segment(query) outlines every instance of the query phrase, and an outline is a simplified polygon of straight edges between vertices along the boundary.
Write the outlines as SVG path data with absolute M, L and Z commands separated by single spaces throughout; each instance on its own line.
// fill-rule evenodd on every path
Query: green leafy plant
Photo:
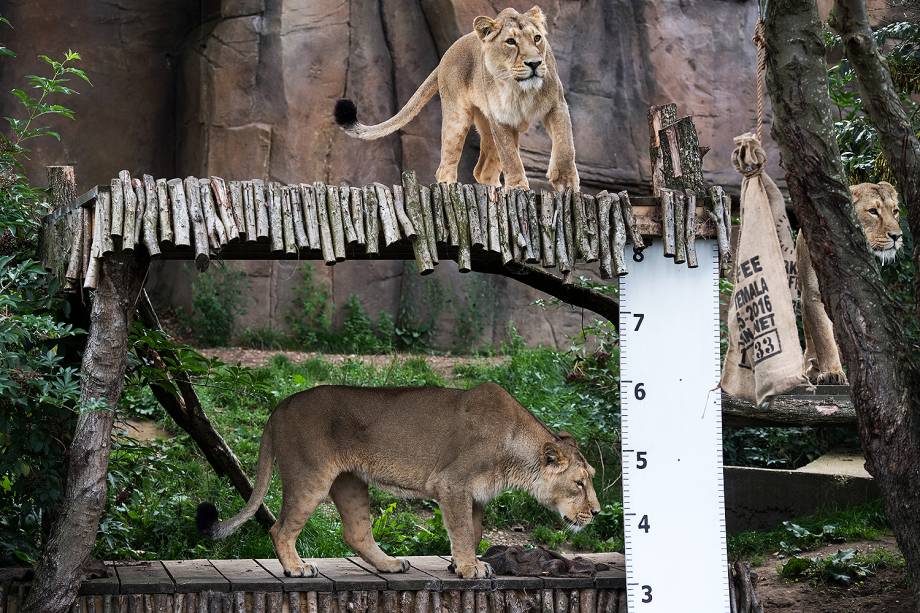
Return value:
M 853 548 L 847 548 L 825 556 L 804 557 L 793 556 L 780 566 L 779 573 L 783 577 L 796 580 L 809 579 L 815 582 L 824 582 L 847 586 L 865 579 L 875 574 L 877 570 L 887 567 L 899 567 L 904 565 L 904 559 L 900 556 L 883 549 L 877 549 L 866 555 Z
M 192 283 L 192 308 L 185 318 L 185 322 L 193 338 L 198 342 L 206 346 L 224 346 L 229 343 L 236 318 L 245 312 L 243 301 L 244 292 L 248 284 L 245 274 L 241 271 L 222 266 L 215 267 L 206 274 L 196 275 Z

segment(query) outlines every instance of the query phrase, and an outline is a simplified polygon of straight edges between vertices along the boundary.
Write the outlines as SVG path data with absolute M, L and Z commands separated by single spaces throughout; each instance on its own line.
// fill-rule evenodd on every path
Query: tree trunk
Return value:
M 905 108 L 901 103 L 887 67 L 883 64 L 869 26 L 865 0 L 837 0 L 831 18 L 831 26 L 841 35 L 845 48 L 846 55 L 858 78 L 859 90 L 866 112 L 877 130 L 882 150 L 892 170 L 900 195 L 900 200 L 908 205 L 908 223 L 915 238 L 913 256 L 915 270 L 920 270 L 920 241 L 916 240 L 920 226 L 920 143 L 913 130 Z M 920 277 L 915 282 L 915 314 L 920 317 Z
M 881 281 L 877 259 L 869 252 L 851 203 L 833 131 L 827 85 L 824 42 L 814 0 L 774 0 L 769 3 L 766 25 L 768 84 L 774 111 L 773 136 L 779 145 L 793 206 L 809 245 L 824 301 L 834 324 L 834 330 L 848 374 L 868 471 L 873 475 L 885 499 L 888 516 L 907 564 L 915 596 L 920 601 L 920 396 L 917 368 L 905 344 L 898 309 Z
M 102 261 L 100 276 L 91 309 L 91 321 L 86 349 L 83 358 L 80 410 L 71 447 L 66 485 L 58 516 L 42 554 L 24 611 L 30 612 L 61 613 L 68 611 L 81 582 L 83 566 L 90 556 L 106 501 L 108 464 L 111 447 L 111 434 L 115 407 L 121 394 L 127 357 L 127 340 L 135 300 L 141 287 L 146 261 L 138 260 L 132 252 L 107 255 Z
M 248 500 L 252 493 L 252 484 L 233 451 L 210 422 L 186 373 L 171 371 L 162 358 L 164 357 L 174 364 L 176 357 L 167 350 L 161 350 L 162 356 L 155 351 L 148 350 L 148 358 L 172 380 L 180 394 L 164 386 L 154 383 L 150 384 L 151 389 L 158 401 L 172 418 L 196 443 L 211 466 L 219 476 L 226 476 L 244 500 Z M 158 320 L 145 290 L 138 303 L 138 312 L 140 319 L 145 326 L 152 329 L 161 330 Z M 262 503 L 257 511 L 256 517 L 260 524 L 268 530 L 275 522 L 275 518 L 269 509 Z

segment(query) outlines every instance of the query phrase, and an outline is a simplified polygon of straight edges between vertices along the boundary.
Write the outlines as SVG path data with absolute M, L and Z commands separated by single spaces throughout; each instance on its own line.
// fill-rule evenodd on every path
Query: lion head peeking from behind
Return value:
M 849 186 L 858 219 L 867 239 L 870 248 L 883 264 L 893 261 L 903 245 L 903 235 L 899 221 L 899 210 L 898 193 L 890 183 L 883 181 L 877 184 L 865 183 Z
M 495 19 L 484 16 L 477 17 L 474 21 L 474 29 L 481 41 L 485 67 L 497 81 L 512 80 L 523 90 L 538 90 L 542 87 L 547 70 L 546 55 L 547 45 L 545 16 L 539 8 L 535 7 L 522 14 L 512 9 L 506 9 L 499 13 Z

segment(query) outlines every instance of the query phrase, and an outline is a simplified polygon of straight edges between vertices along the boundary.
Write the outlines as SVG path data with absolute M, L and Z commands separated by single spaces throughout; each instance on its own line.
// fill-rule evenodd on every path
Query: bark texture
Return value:
M 89 334 L 82 362 L 81 408 L 70 449 L 66 487 L 57 518 L 39 562 L 25 611 L 47 613 L 63 613 L 68 611 L 82 579 L 82 568 L 89 558 L 106 500 L 107 488 L 106 478 L 111 445 L 111 435 L 115 406 L 121 394 L 127 357 L 127 340 L 135 301 L 142 283 L 147 262 L 129 252 L 107 255 L 101 262 L 101 271 L 91 309 Z
M 868 249 L 854 213 L 834 136 L 826 78 L 825 50 L 821 26 L 813 0 L 774 0 L 769 4 L 765 34 L 767 43 L 767 81 L 774 108 L 773 137 L 779 144 L 793 206 L 809 245 L 822 292 L 847 369 L 868 471 L 873 475 L 885 499 L 887 512 L 908 566 L 915 595 L 920 602 L 920 446 L 920 388 L 917 368 L 904 341 L 900 314 L 880 278 L 878 262 Z M 912 232 L 920 231 L 912 222 Z

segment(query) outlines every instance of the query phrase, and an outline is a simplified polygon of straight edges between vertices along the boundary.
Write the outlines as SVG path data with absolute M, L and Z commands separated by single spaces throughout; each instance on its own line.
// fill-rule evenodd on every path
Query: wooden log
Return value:
M 298 250 L 310 248 L 304 224 L 304 213 L 301 201 L 300 189 L 298 185 L 289 185 L 287 188 L 291 205 L 291 215 L 295 241 Z
M 174 245 L 182 247 L 191 246 L 190 220 L 189 211 L 182 179 L 175 178 L 167 181 L 167 186 L 171 208 L 174 234 Z
M 83 208 L 82 217 L 82 231 L 83 243 L 82 254 L 81 277 L 85 279 L 86 274 L 88 270 L 91 258 L 92 249 L 93 227 L 93 221 L 94 211 Z
M 459 234 L 456 213 L 450 195 L 450 186 L 447 182 L 439 184 L 441 191 L 447 223 L 449 239 L 449 244 L 455 247 L 459 245 Z
M 398 595 L 396 591 L 390 590 L 384 590 L 382 595 L 381 604 L 383 605 L 382 610 L 387 613 L 396 613 L 398 610 Z
M 569 613 L 579 613 L 580 609 L 580 600 L 581 594 L 579 590 L 574 589 L 569 592 Z
M 625 255 L 626 236 L 627 234 L 624 220 L 621 208 L 621 202 L 618 195 L 612 195 L 610 214 L 610 221 L 613 229 L 611 249 L 613 260 L 613 267 L 614 273 L 618 276 L 623 276 L 628 273 Z
M 517 198 L 521 190 L 519 189 L 512 189 L 507 195 L 507 210 L 509 233 L 509 244 L 514 261 L 519 262 L 524 262 L 524 250 L 521 245 L 522 234 L 519 222 L 517 206 Z
M 645 247 L 644 241 L 634 212 L 627 191 L 623 190 L 618 193 L 622 215 L 626 226 L 630 243 L 632 244 L 634 253 L 642 251 Z
M 297 246 L 296 237 L 294 229 L 294 213 L 290 187 L 286 185 L 280 187 L 284 249 L 286 253 L 297 253 Z
M 83 231 L 85 224 L 82 218 L 88 215 L 87 208 L 81 207 L 79 211 L 81 219 L 75 230 L 68 260 L 68 264 L 65 273 L 65 279 L 68 283 L 68 289 L 75 290 L 83 276 L 83 244 L 84 242 Z
M 269 205 L 266 201 L 266 196 L 265 185 L 263 181 L 255 178 L 252 182 L 255 209 L 256 223 L 256 234 L 257 240 L 269 240 L 270 230 L 269 209 Z
M 284 239 L 282 207 L 282 200 L 280 184 L 276 182 L 267 183 L 266 204 L 268 208 L 269 230 L 269 236 L 271 247 L 271 251 L 276 253 L 285 251 Z
M 414 613 L 429 613 L 430 593 L 428 590 L 421 590 L 415 593 L 415 602 Z M 372 611 L 376 612 L 376 608 L 372 609 L 369 606 L 368 611 Z
M 485 234 L 482 229 L 478 203 L 474 187 L 471 185 L 467 184 L 462 186 L 464 199 L 468 217 L 471 248 L 481 248 L 485 247 Z
M 399 613 L 414 613 L 414 594 L 410 591 L 403 591 L 398 594 L 399 604 Z
M 444 201 L 440 185 L 436 184 L 432 184 L 429 188 L 432 208 L 432 213 L 435 231 L 435 238 L 436 242 L 445 243 L 449 242 L 449 235 L 446 223 L 444 205 Z
M 546 268 L 550 268 L 555 266 L 555 227 L 556 223 L 554 198 L 550 192 L 543 190 L 541 193 L 540 204 L 540 220 L 542 255 L 542 266 Z
M 283 592 L 271 592 L 267 594 L 267 609 L 269 613 L 282 613 L 283 609 Z
M 402 185 L 395 185 L 392 187 L 393 201 L 397 220 L 399 225 L 402 229 L 402 234 L 406 239 L 413 240 L 417 237 L 417 230 L 405 210 L 405 202 L 404 189 Z
M 460 272 L 469 272 L 471 269 L 471 250 L 469 230 L 469 216 L 467 212 L 461 187 L 459 183 L 451 183 L 449 186 L 449 193 L 451 208 L 454 213 L 454 218 L 457 224 L 458 250 L 457 261 Z
M 408 217 L 411 224 L 416 229 L 416 237 L 409 237 L 420 274 L 425 275 L 434 271 L 434 265 L 429 250 L 429 240 L 422 209 L 418 182 L 414 171 L 403 171 L 402 176 L 402 184 L 401 188 L 403 192 L 405 213 Z
M 376 186 L 372 185 L 364 187 L 364 213 L 366 245 L 366 252 L 369 254 L 377 254 L 379 251 L 379 204 Z
M 394 205 L 393 196 L 389 188 L 384 185 L 379 183 L 374 183 L 377 193 L 378 208 L 380 223 L 384 238 L 384 245 L 387 247 L 400 240 L 400 236 L 398 225 L 397 214 Z
M 243 211 L 246 231 L 245 235 L 247 242 L 254 242 L 257 240 L 256 219 L 256 211 L 253 181 L 244 181 L 242 185 Z
M 314 191 L 314 187 L 308 184 L 302 183 L 300 186 L 300 196 L 302 203 L 304 219 L 304 226 L 307 236 L 308 246 L 312 249 L 317 250 L 321 250 L 320 228 L 318 218 L 317 199 Z
M 364 219 L 363 189 L 356 187 L 350 187 L 350 196 L 349 201 L 350 211 L 349 211 L 356 237 L 356 242 L 360 245 L 366 245 L 366 239 Z
M 705 194 L 702 166 L 702 158 L 698 134 L 693 121 L 692 117 L 683 117 L 659 130 L 660 156 L 663 163 L 663 171 L 666 187 L 680 191 L 687 189 L 701 195 Z
M 659 197 L 660 201 L 663 249 L 665 257 L 674 257 L 676 248 L 675 241 L 674 210 L 674 204 L 673 191 L 663 187 Z
M 159 238 L 160 243 L 164 246 L 172 246 L 174 241 L 173 236 L 172 224 L 170 217 L 170 207 L 167 184 L 166 180 L 161 178 L 155 181 L 155 189 L 157 198 Z
M 119 172 L 119 178 L 122 186 L 124 203 L 123 212 L 123 222 L 121 235 L 122 239 L 122 250 L 127 251 L 133 251 L 135 242 L 135 228 L 137 205 L 137 200 L 130 174 L 126 169 Z
M 227 190 L 229 195 L 230 205 L 235 223 L 238 231 L 238 235 L 241 239 L 247 237 L 247 232 L 245 212 L 244 208 L 242 190 L 242 181 L 227 181 Z
M 198 180 L 190 176 L 185 179 L 184 184 L 192 231 L 194 248 L 196 255 L 195 259 L 196 267 L 200 272 L 204 272 L 209 264 L 209 241 L 206 224 L 200 201 L 200 190 Z
M 599 266 L 601 279 L 609 279 L 613 277 L 613 271 L 611 267 L 611 239 L 610 217 L 612 206 L 613 196 L 605 191 L 601 191 L 595 197 L 598 210 L 598 223 L 600 262 Z
M 568 613 L 569 609 L 569 603 L 568 592 L 563 589 L 556 589 L 554 594 L 555 600 L 555 609 L 557 613 Z
M 143 220 L 143 242 L 151 258 L 159 257 L 160 251 L 158 234 L 159 204 L 156 183 L 155 179 L 150 175 L 145 174 L 143 177 L 143 184 L 146 202 Z M 101 208 L 103 217 L 105 214 L 105 208 Z M 103 219 L 103 228 L 105 228 L 105 220 Z M 97 206 L 99 205 L 99 201 L 97 197 Z
M 433 264 L 437 266 L 439 262 L 437 250 L 437 243 L 435 226 L 431 200 L 432 193 L 429 187 L 425 185 L 419 185 L 419 197 L 422 213 L 424 226 L 428 244 L 428 251 Z
M 497 222 L 499 234 L 499 245 L 502 262 L 504 265 L 513 260 L 514 256 L 509 235 L 510 233 L 510 224 L 508 214 L 508 192 L 500 187 L 495 190 L 496 196 Z
M 730 266 L 731 258 L 730 235 L 730 197 L 729 199 L 721 186 L 715 185 L 709 189 L 710 200 L 707 209 L 708 214 L 715 224 L 717 237 L 717 241 L 720 259 L 724 273 L 727 262 Z M 725 206 L 727 201 L 729 206 Z
M 580 590 L 580 606 L 579 613 L 596 613 L 597 607 L 597 590 L 592 588 Z
M 574 233 L 573 198 L 573 192 L 570 188 L 566 188 L 563 193 L 562 201 L 563 205 L 563 227 L 565 231 L 565 242 L 569 271 L 574 270 L 576 247 Z
M 144 217 L 146 210 L 146 194 L 143 182 L 139 179 L 133 177 L 132 182 L 136 200 L 134 231 L 134 242 L 135 246 L 143 242 L 143 227 Z
M 581 192 L 574 192 L 572 195 L 572 209 L 573 217 L 572 221 L 573 225 L 575 241 L 571 247 L 573 251 L 573 258 L 580 258 L 586 260 L 590 249 L 588 239 L 588 225 L 584 202 Z
M 305 607 L 306 613 L 317 613 L 318 609 L 317 598 L 317 592 L 313 591 L 303 593 L 303 600 L 305 600 Z
M 687 190 L 685 194 L 686 211 L 685 218 L 685 228 L 684 226 L 687 263 L 689 268 L 697 268 L 699 264 L 695 244 L 697 224 L 696 221 L 696 205 L 697 201 L 696 194 L 691 190 Z
M 566 215 L 571 213 L 570 206 L 567 210 L 566 201 L 571 195 L 568 189 L 560 193 L 557 193 L 555 197 L 556 202 L 555 206 L 556 228 L 556 257 L 558 269 L 563 275 L 565 280 L 572 269 L 569 251 L 570 242 L 568 241 L 567 230 L 565 219 Z M 568 227 L 571 228 L 571 222 Z
M 90 232 L 91 240 L 89 248 L 89 255 L 88 264 L 85 274 L 83 288 L 92 290 L 96 289 L 98 282 L 101 254 L 101 241 L 99 236 L 101 224 L 99 223 L 100 213 L 98 207 L 93 207 L 92 220 L 90 227 Z
M 210 176 L 210 186 L 212 191 L 214 204 L 219 220 L 222 224 L 227 242 L 235 241 L 239 239 L 240 235 L 239 227 L 236 221 L 236 214 L 233 207 L 227 187 L 226 183 L 223 178 L 215 176 Z
M 521 190 L 517 195 L 516 199 L 519 225 L 523 242 L 524 258 L 526 263 L 535 263 L 539 261 L 538 244 L 536 246 L 532 239 L 532 233 L 530 225 L 529 204 L 529 199 L 533 192 Z
M 318 613 L 333 613 L 332 594 L 325 592 L 321 592 L 323 593 L 318 593 L 317 598 L 318 598 L 317 607 Z M 385 609 L 391 611 L 394 609 Z
M 358 236 L 351 213 L 350 207 L 351 193 L 351 189 L 348 184 L 344 183 L 338 189 L 340 208 L 341 206 L 341 216 L 344 233 L 344 237 L 346 245 L 358 242 Z
M 528 201 L 527 203 L 528 223 L 530 230 L 530 243 L 535 258 L 533 263 L 539 263 L 541 255 L 541 225 L 536 192 L 531 190 L 527 192 Z
M 552 589 L 542 589 L 540 599 L 541 605 L 540 609 L 541 613 L 555 613 L 555 601 Z
M 650 156 L 652 180 L 653 196 L 658 196 L 662 188 L 666 187 L 663 168 L 663 161 L 659 155 L 660 145 L 659 130 L 677 121 L 677 107 L 675 103 L 658 106 L 650 106 L 648 114 L 648 119 L 650 134 Z
M 100 235 L 101 239 L 100 246 L 100 255 L 105 255 L 114 251 L 115 247 L 111 232 L 111 195 L 103 190 L 97 193 L 96 204 L 100 211 Z M 71 168 L 69 167 L 51 167 L 54 168 Z
M 122 235 L 124 219 L 124 192 L 122 182 L 120 178 L 111 179 L 110 186 L 110 192 L 111 196 L 109 228 L 110 236 L 114 239 L 120 239 Z
M 683 191 L 673 191 L 674 221 L 674 234 L 675 240 L 674 263 L 681 264 L 686 262 L 686 233 L 685 229 L 686 223 L 686 201 Z
M 588 239 L 588 251 L 585 255 L 585 261 L 589 263 L 598 261 L 599 251 L 598 218 L 597 204 L 595 196 L 586 194 L 583 197 L 585 210 Z
M 219 218 L 216 210 L 209 179 L 202 177 L 199 181 L 199 191 L 201 207 L 205 220 L 211 247 L 216 250 L 221 248 L 227 243 L 225 230 Z
M 324 183 L 316 182 L 313 187 L 316 199 L 317 223 L 319 227 L 320 245 L 324 261 L 328 265 L 332 265 L 336 263 L 336 258 L 331 228 L 329 224 L 329 212 L 327 204 L 327 187 Z
M 483 249 L 489 249 L 490 245 L 489 232 L 488 203 L 490 186 L 488 186 L 477 183 L 473 185 L 479 219 L 479 223 L 482 236 Z
M 498 220 L 498 190 L 490 185 L 487 192 L 487 223 L 489 239 L 489 249 L 494 252 L 501 253 L 500 230 Z
M 489 593 L 489 605 L 491 613 L 503 613 L 506 611 L 505 604 L 505 592 L 501 590 L 494 590 Z

